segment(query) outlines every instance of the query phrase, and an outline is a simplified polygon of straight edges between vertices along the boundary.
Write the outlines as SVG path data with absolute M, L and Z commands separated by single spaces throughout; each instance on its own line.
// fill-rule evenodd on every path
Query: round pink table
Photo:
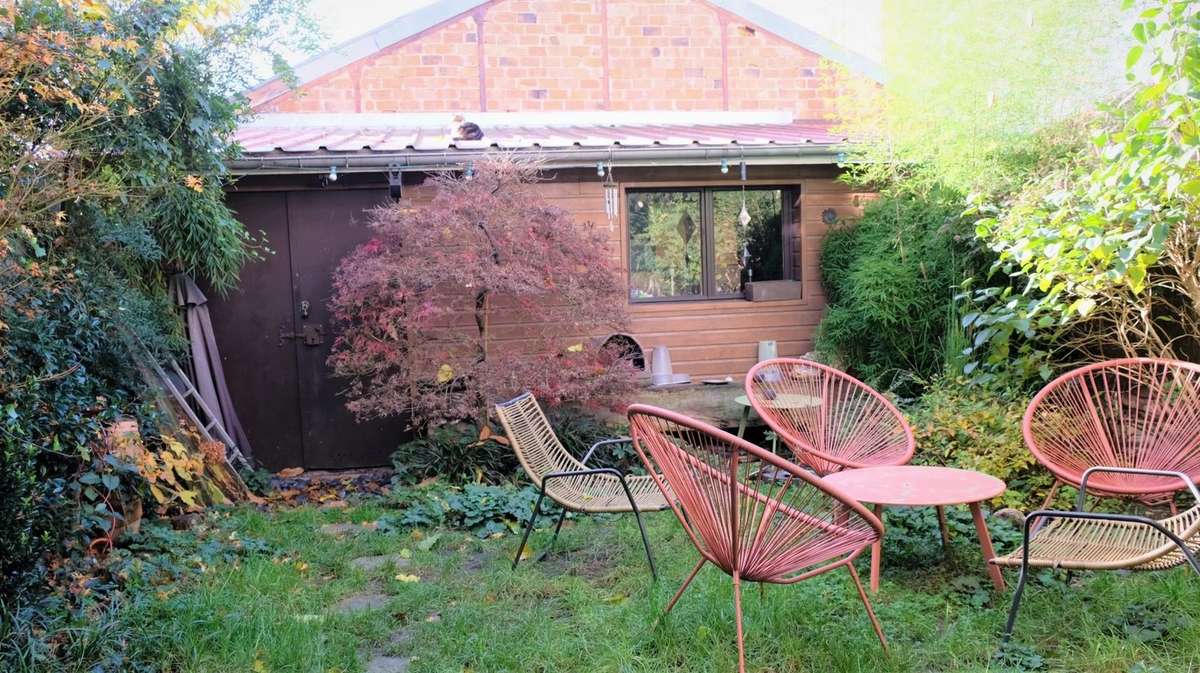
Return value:
M 1007 487 L 1001 479 L 977 472 L 946 467 L 905 465 L 850 469 L 826 476 L 822 480 L 833 485 L 860 502 L 873 504 L 876 515 L 881 518 L 884 506 L 936 507 L 944 549 L 948 542 L 948 531 L 943 507 L 950 505 L 968 505 L 971 511 L 989 574 L 997 590 L 1003 592 L 1005 585 L 1000 569 L 987 562 L 995 556 L 990 537 L 979 504 L 1003 493 Z M 881 541 L 872 546 L 870 585 L 872 592 L 878 591 L 882 552 Z

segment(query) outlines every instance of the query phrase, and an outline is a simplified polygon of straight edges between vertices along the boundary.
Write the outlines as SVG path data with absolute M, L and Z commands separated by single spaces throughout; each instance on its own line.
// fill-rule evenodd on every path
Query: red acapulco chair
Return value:
M 665 609 L 669 612 L 703 566 L 710 563 L 732 576 L 740 673 L 746 671 L 741 602 L 741 582 L 791 584 L 843 566 L 849 573 L 885 652 L 887 642 L 852 562 L 865 549 L 883 536 L 883 523 L 859 503 L 797 465 L 726 432 L 677 413 L 636 403 L 627 410 L 635 449 L 702 557 Z
M 1100 467 L 1180 472 L 1200 482 L 1200 366 L 1188 362 L 1148 358 L 1125 358 L 1093 364 L 1069 372 L 1048 383 L 1032 400 L 1022 420 L 1025 443 L 1037 460 L 1054 474 L 1056 481 L 1043 506 L 1050 504 L 1062 483 L 1079 487 L 1083 475 L 1089 468 Z M 1089 494 L 1135 500 L 1148 505 L 1169 504 L 1175 513 L 1174 493 L 1187 487 L 1183 479 L 1121 471 L 1099 471 L 1088 481 Z
M 904 465 L 911 459 L 915 446 L 912 430 L 899 410 L 878 392 L 845 372 L 808 360 L 792 358 L 775 358 L 758 363 L 748 373 L 744 382 L 747 396 L 758 415 L 788 446 L 799 460 L 822 476 L 848 468 Z

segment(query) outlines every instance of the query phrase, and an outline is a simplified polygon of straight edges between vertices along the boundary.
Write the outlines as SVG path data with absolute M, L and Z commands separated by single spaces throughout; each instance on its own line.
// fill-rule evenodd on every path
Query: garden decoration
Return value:
M 1046 567 L 1093 570 L 1163 570 L 1186 563 L 1200 576 L 1200 491 L 1191 477 L 1183 472 L 1122 467 L 1097 466 L 1086 469 L 1083 473 L 1075 511 L 1039 510 L 1031 513 L 1024 522 L 1022 546 L 1010 554 L 991 560 L 997 566 L 1019 566 L 1021 570 L 1003 635 L 1006 644 L 1012 633 L 1030 568 Z M 1140 516 L 1084 511 L 1090 478 L 1094 474 L 1178 479 L 1186 485 L 1197 504 L 1186 511 L 1161 520 Z
M 843 469 L 905 464 L 911 459 L 915 446 L 911 429 L 900 411 L 879 393 L 857 379 L 836 369 L 807 360 L 792 358 L 777 358 L 758 363 L 748 373 L 745 380 L 746 393 L 757 414 L 788 446 L 800 461 L 821 475 L 829 474 Z
M 588 468 L 587 462 L 599 447 L 631 442 L 629 438 L 605 440 L 594 444 L 581 460 L 575 458 L 561 444 L 533 395 L 527 392 L 511 400 L 496 405 L 497 414 L 515 453 L 524 470 L 539 489 L 539 495 L 531 513 L 512 566 L 516 568 L 537 519 L 543 499 L 548 496 L 562 508 L 552 539 L 540 558 L 545 558 L 556 540 L 568 510 L 585 513 L 633 512 L 638 524 L 652 576 L 657 579 L 656 569 L 641 515 L 642 511 L 660 511 L 670 506 L 650 476 L 628 476 L 615 468 Z
M 1006 490 L 1006 484 L 999 479 L 979 472 L 946 467 L 901 465 L 846 470 L 824 477 L 824 483 L 833 485 L 860 502 L 874 504 L 876 516 L 882 519 L 884 506 L 920 507 L 925 506 L 936 506 L 943 548 L 948 549 L 949 533 L 944 511 L 945 506 L 967 504 L 971 512 L 985 562 L 996 556 L 980 506 L 980 502 L 999 496 Z M 877 541 L 872 547 L 870 582 L 871 592 L 879 591 L 882 558 L 882 545 Z M 1005 588 L 1002 574 L 998 568 L 988 564 L 987 568 L 997 592 Z
M 1042 507 L 1048 507 L 1062 483 L 1080 488 L 1083 473 L 1095 465 L 1185 473 L 1194 481 L 1200 480 L 1200 365 L 1164 359 L 1130 358 L 1097 363 L 1068 372 L 1049 383 L 1032 400 L 1022 421 L 1026 444 L 1037 460 L 1054 474 L 1056 481 Z M 1168 504 L 1175 514 L 1174 494 L 1185 487 L 1185 482 L 1170 475 L 1159 476 L 1137 469 L 1130 471 L 1107 471 L 1096 474 L 1091 491 L 1094 495 L 1135 500 L 1149 505 Z
M 740 673 L 746 671 L 741 600 L 741 582 L 791 584 L 843 566 L 849 573 L 885 652 L 887 642 L 852 562 L 867 547 L 882 538 L 883 523 L 851 497 L 802 468 L 740 438 L 678 413 L 635 403 L 628 410 L 634 447 L 702 557 L 666 607 L 668 614 L 700 570 L 709 562 L 732 576 Z

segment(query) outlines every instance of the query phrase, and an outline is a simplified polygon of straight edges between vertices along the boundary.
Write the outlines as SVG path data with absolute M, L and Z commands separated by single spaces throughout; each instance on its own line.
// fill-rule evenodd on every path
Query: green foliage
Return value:
M 1107 631 L 1111 634 L 1141 643 L 1148 643 L 1164 639 L 1187 629 L 1193 620 L 1185 614 L 1175 613 L 1167 604 L 1149 605 L 1140 603 L 1128 606 L 1121 615 L 1108 619 Z
M 983 472 L 1004 480 L 1009 488 L 997 501 L 1003 505 L 1030 510 L 1041 503 L 1053 482 L 1052 475 L 1038 464 L 1025 445 L 1020 424 L 1029 399 L 1021 388 L 993 383 L 989 385 L 974 383 L 963 378 L 940 378 L 934 382 L 915 406 L 908 410 L 917 446 L 916 463 L 954 466 Z
M 1104 105 L 1093 127 L 1092 144 L 1077 151 L 1071 159 L 1038 174 L 1005 203 L 981 205 L 977 234 L 999 255 L 999 268 L 1019 281 L 1015 290 L 976 289 L 974 299 L 984 310 L 964 317 L 964 324 L 977 333 L 978 361 L 1000 368 L 1016 357 L 1021 365 L 1049 377 L 1048 359 L 1098 359 L 1117 354 L 1183 357 L 1200 352 L 1200 286 L 1195 282 L 1200 234 L 1196 226 L 1200 210 L 1200 97 L 1200 8 L 1193 2 L 1157 0 L 1143 5 L 1131 32 L 1136 43 L 1127 56 L 1128 78 L 1137 88 L 1119 104 Z
M 478 431 L 465 423 L 452 423 L 430 429 L 426 435 L 401 444 L 392 455 L 392 464 L 398 480 L 402 483 L 412 483 L 433 477 L 440 477 L 451 483 L 497 481 L 511 475 L 517 464 L 512 448 L 490 440 L 480 441 Z
M 517 487 L 510 484 L 467 484 L 461 487 L 436 485 L 430 487 L 397 493 L 397 498 L 403 502 L 402 512 L 387 522 L 406 528 L 426 528 L 445 527 L 469 531 L 481 538 L 518 531 L 522 523 L 527 521 L 539 491 L 531 486 Z
M 912 508 L 892 507 L 884 510 L 886 533 L 883 541 L 884 555 L 888 566 L 917 570 L 934 566 L 947 556 L 940 543 L 940 529 L 935 508 L 929 507 Z M 972 555 L 978 548 L 978 537 L 971 514 L 966 508 L 945 508 L 945 512 L 953 550 Z M 1000 549 L 1011 549 L 1018 545 L 1021 539 L 1021 530 L 1006 519 L 990 518 L 989 525 L 994 544 Z M 951 582 L 949 589 L 953 592 L 971 594 L 971 584 Z M 972 603 L 977 599 L 967 596 L 968 603 Z
M 264 26 L 279 26 L 275 11 L 292 11 L 301 0 L 252 0 L 232 14 L 226 4 L 186 0 L 84 3 L 31 0 L 0 7 L 0 172 L 0 536 L 0 595 L 19 590 L 18 573 L 30 568 L 68 534 L 67 547 L 105 541 L 121 521 L 121 502 L 142 484 L 129 466 L 102 452 L 104 428 L 123 415 L 138 418 L 144 430 L 153 431 L 156 421 L 143 412 L 142 377 L 131 361 L 129 345 L 135 338 L 159 354 L 179 347 L 180 326 L 166 291 L 166 274 L 182 269 L 220 290 L 232 288 L 242 265 L 258 256 L 259 246 L 222 203 L 226 160 L 237 152 L 231 138 L 245 101 L 227 94 L 247 83 L 247 49 L 276 48 L 292 41 L 250 40 Z
M 1031 137 L 1032 132 L 1119 90 L 1121 69 L 1118 3 L 1089 0 L 1054 0 L 1050 2 L 1013 2 L 1009 0 L 893 0 L 883 4 L 883 62 L 888 65 L 886 87 L 865 83 L 848 91 L 837 107 L 850 136 L 864 140 L 855 146 L 850 170 L 863 181 L 889 187 L 899 182 L 920 194 L 946 185 L 962 191 L 1004 192 L 1016 188 L 1045 152 Z
M 548 411 L 548 418 L 559 440 L 567 451 L 577 458 L 582 459 L 596 442 L 629 436 L 628 423 L 611 421 L 578 407 L 562 407 Z M 641 469 L 641 463 L 630 443 L 620 443 L 599 448 L 588 462 L 588 467 L 615 467 L 627 473 Z
M 830 230 L 822 246 L 821 267 L 829 305 L 817 335 L 817 349 L 833 361 L 841 363 L 870 383 L 914 393 L 914 383 L 929 379 L 941 372 L 946 360 L 945 344 L 956 332 L 947 330 L 947 313 L 953 310 L 953 296 L 973 255 L 969 245 L 969 227 L 959 216 L 964 206 L 955 193 L 943 190 L 926 196 L 907 194 L 887 196 L 868 204 L 860 221 Z
M 210 519 L 188 532 L 177 531 L 161 523 L 145 522 L 139 532 L 127 534 L 122 543 L 100 562 L 78 556 L 68 558 L 49 579 L 75 586 L 78 592 L 41 595 L 34 591 L 21 592 L 0 603 L 0 670 L 15 673 L 150 673 L 161 669 L 150 664 L 144 650 L 153 646 L 146 638 L 136 616 L 150 606 L 153 594 L 169 595 L 213 565 L 242 563 L 248 559 L 271 555 L 272 548 L 260 539 L 241 536 L 225 522 Z

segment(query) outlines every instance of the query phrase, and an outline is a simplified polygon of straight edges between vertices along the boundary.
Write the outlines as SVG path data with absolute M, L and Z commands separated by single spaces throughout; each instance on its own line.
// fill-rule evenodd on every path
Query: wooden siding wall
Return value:
M 756 361 L 759 340 L 776 340 L 780 356 L 799 356 L 812 350 L 814 334 L 825 305 L 819 265 L 820 246 L 827 228 L 821 212 L 832 207 L 841 220 L 859 217 L 866 194 L 856 193 L 837 179 L 837 168 L 825 166 L 750 166 L 750 183 L 790 186 L 799 194 L 793 210 L 792 239 L 793 277 L 802 283 L 802 299 L 754 302 L 737 299 L 703 300 L 629 304 L 630 331 L 649 355 L 656 345 L 669 346 L 674 370 L 696 378 L 733 376 L 740 379 Z M 603 187 L 593 170 L 560 172 L 541 186 L 549 201 L 571 212 L 576 223 L 590 223 L 607 232 L 613 265 L 627 278 L 628 256 L 625 214 L 610 227 L 604 210 Z M 624 169 L 617 167 L 614 174 L 623 191 L 629 187 L 679 186 L 712 187 L 741 185 L 736 179 L 713 179 L 717 167 L 692 168 Z M 520 348 L 537 327 L 522 323 L 518 316 L 497 316 L 493 326 L 498 348 Z M 405 192 L 405 199 L 416 205 L 429 199 L 429 191 L 423 186 Z

